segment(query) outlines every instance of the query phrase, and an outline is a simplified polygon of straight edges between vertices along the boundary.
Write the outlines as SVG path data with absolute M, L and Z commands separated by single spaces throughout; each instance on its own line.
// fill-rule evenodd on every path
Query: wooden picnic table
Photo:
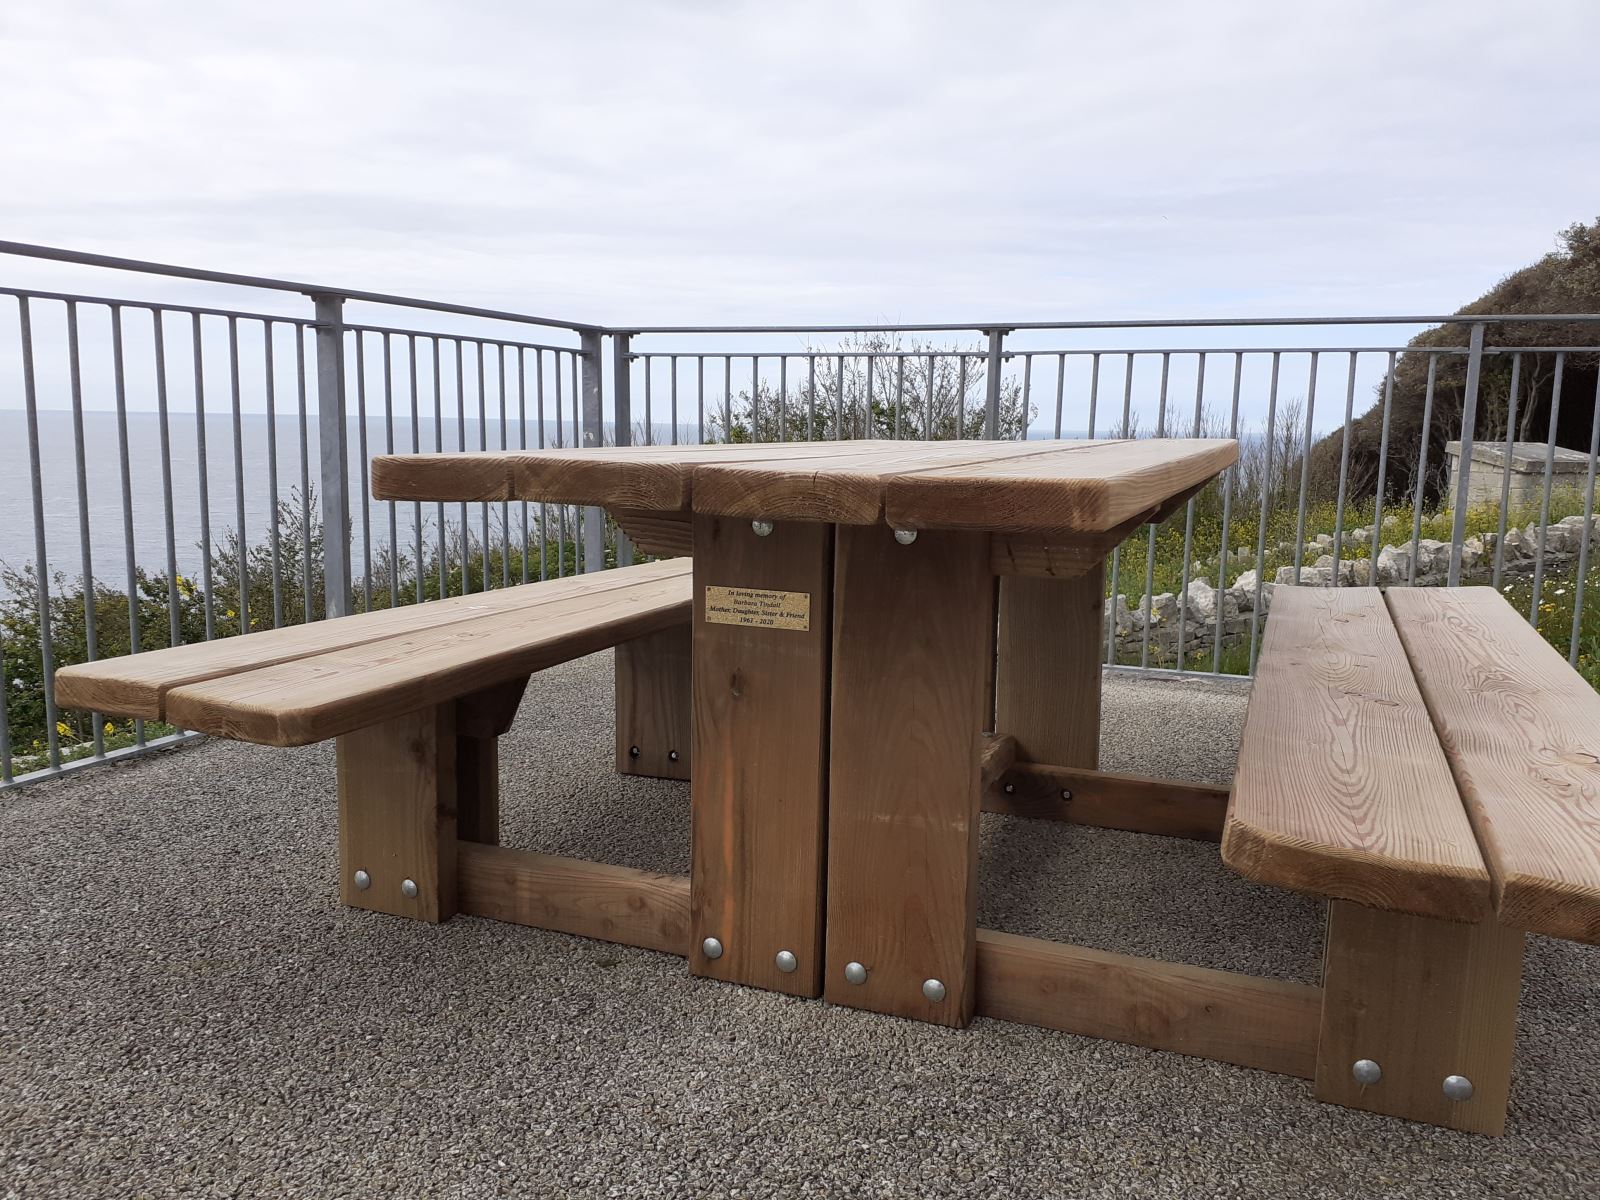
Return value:
M 1043 765 L 1046 794 L 1015 800 L 1048 807 L 1081 786 L 1093 804 L 1099 732 L 1104 557 L 1142 523 L 1161 519 L 1237 458 L 1237 443 L 1223 438 L 1004 442 L 853 442 L 640 447 L 375 457 L 373 495 L 391 500 L 543 502 L 603 506 L 644 552 L 693 556 L 691 969 L 702 975 L 959 1027 L 970 1022 L 976 1003 L 977 824 L 985 785 L 1014 760 Z

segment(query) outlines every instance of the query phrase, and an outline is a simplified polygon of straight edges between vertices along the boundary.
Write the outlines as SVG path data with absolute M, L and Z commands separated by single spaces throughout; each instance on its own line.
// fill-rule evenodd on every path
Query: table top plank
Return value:
M 1489 876 L 1473 830 L 1382 595 L 1376 588 L 1298 588 L 1277 590 L 1254 683 L 1223 839 L 1222 856 L 1229 867 L 1256 881 L 1387 909 L 1457 920 L 1481 920 L 1492 913 Z
M 1500 922 L 1522 929 L 1600 944 L 1600 696 L 1493 587 L 1391 589 L 1386 598 L 1481 844 L 1492 878 Z
M 1012 532 L 1099 533 L 1152 509 L 1225 469 L 1237 459 L 1238 445 L 1231 439 L 1154 439 L 1135 440 L 947 441 L 862 441 L 622 447 L 444 455 L 377 456 L 372 463 L 374 497 L 410 501 L 532 501 L 603 506 L 616 511 L 696 512 L 723 516 L 865 525 L 886 522 L 898 528 L 958 528 Z

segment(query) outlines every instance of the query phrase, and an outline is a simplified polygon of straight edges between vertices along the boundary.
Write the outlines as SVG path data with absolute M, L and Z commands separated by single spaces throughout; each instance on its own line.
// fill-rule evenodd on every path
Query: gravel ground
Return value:
M 1600 1196 L 1600 949 L 1531 938 L 1508 1136 L 1484 1139 L 1317 1105 L 1304 1081 L 983 1019 L 963 1033 L 692 979 L 673 957 L 463 917 L 437 929 L 337 905 L 332 746 L 289 751 L 209 743 L 24 789 L 0 802 L 0 1196 L 1175 1196 Z M 1211 845 L 985 817 L 983 925 L 1173 959 L 1314 981 L 1321 940 L 1318 905 L 1231 877 Z M 507 843 L 658 869 L 687 870 L 687 786 L 613 775 L 608 655 L 539 676 L 505 745 Z M 1220 782 L 1230 772 L 1243 706 L 1239 691 L 1214 685 L 1116 680 L 1107 687 L 1106 767 Z

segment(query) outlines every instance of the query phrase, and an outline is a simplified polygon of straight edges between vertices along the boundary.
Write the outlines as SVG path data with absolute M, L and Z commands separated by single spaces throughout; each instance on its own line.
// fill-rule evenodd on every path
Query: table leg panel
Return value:
M 889 528 L 840 527 L 836 560 L 834 653 L 829 800 L 828 935 L 825 997 L 832 1002 L 961 1027 L 974 1013 L 976 865 L 981 750 L 995 603 L 987 534 L 922 531 L 911 545 L 899 545 Z M 866 967 L 865 981 L 853 983 L 845 971 L 852 962 Z M 923 984 L 932 979 L 943 985 L 943 996 L 925 994 Z
M 822 890 L 826 825 L 827 711 L 830 664 L 833 533 L 831 525 L 783 522 L 764 537 L 754 533 L 751 521 L 707 516 L 695 518 L 695 607 L 693 631 L 692 838 L 690 967 L 695 974 L 810 997 L 821 995 L 823 931 Z M 806 629 L 731 623 L 707 619 L 706 590 L 713 586 L 805 595 Z M 720 956 L 706 954 L 707 937 L 720 943 Z M 778 965 L 782 950 L 794 957 L 791 971 Z
M 1097 767 L 1100 729 L 1104 574 L 1103 563 L 1072 579 L 1005 575 L 1001 579 L 995 732 L 1016 737 L 1019 760 L 1060 766 L 1093 769 Z

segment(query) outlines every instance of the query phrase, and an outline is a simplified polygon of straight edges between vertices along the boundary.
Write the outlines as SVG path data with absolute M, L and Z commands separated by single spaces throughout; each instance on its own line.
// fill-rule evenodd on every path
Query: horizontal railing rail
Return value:
M 56 711 L 49 680 L 61 663 L 525 582 L 631 560 L 632 547 L 598 510 L 510 501 L 475 504 L 371 501 L 368 464 L 375 453 L 829 438 L 1234 436 L 1242 459 L 1165 526 L 1143 528 L 1110 555 L 1104 657 L 1110 669 L 1248 675 L 1279 585 L 1484 583 L 1505 590 L 1590 679 L 1600 679 L 1600 623 L 1592 574 L 1596 461 L 1600 443 L 1600 314 L 1480 314 L 796 325 L 606 326 L 477 306 L 1 242 L 0 253 L 140 276 L 309 296 L 305 312 L 256 312 L 218 295 L 140 297 L 2 282 L 0 308 L 0 501 L 32 518 L 0 535 L 0 682 L 0 787 L 186 740 L 185 732 Z M 451 318 L 348 316 L 347 300 Z

